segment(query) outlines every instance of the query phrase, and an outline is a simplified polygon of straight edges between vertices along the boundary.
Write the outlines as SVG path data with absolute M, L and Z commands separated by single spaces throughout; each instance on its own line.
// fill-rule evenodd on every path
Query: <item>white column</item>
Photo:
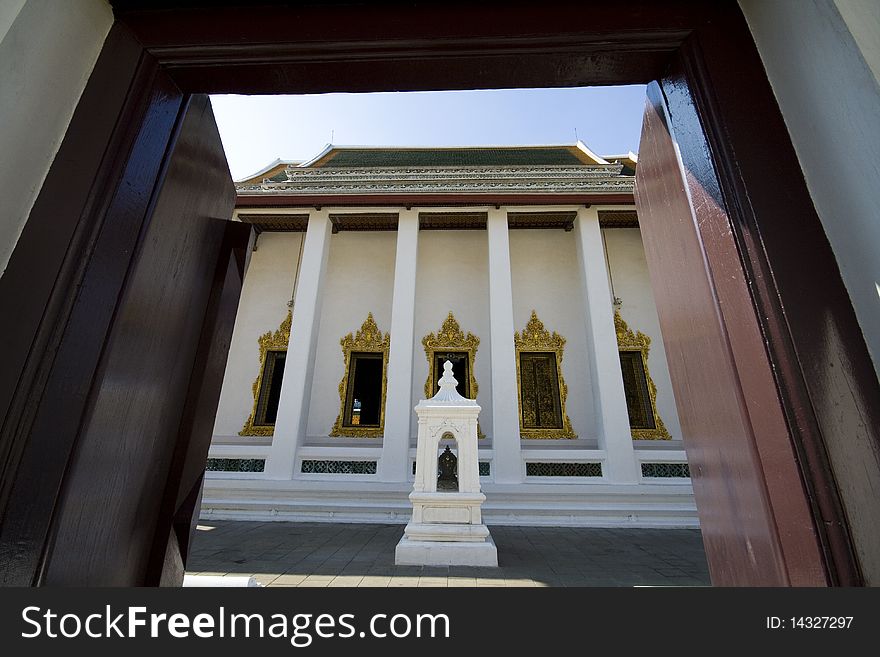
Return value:
M 597 211 L 591 208 L 578 208 L 575 234 L 586 313 L 585 317 L 592 386 L 600 448 L 606 451 L 605 476 L 615 483 L 638 483 L 637 465 L 631 435 L 613 317 L 613 301 L 606 269 L 604 249 Z
M 493 460 L 494 480 L 499 483 L 521 483 L 523 476 L 520 439 L 514 339 L 514 328 L 508 223 L 506 210 L 490 208 L 488 212 L 487 228 L 488 238 L 490 339 L 494 462 Z
M 265 470 L 267 479 L 291 479 L 294 473 L 296 451 L 304 436 L 306 431 L 322 302 L 323 284 L 328 258 L 331 230 L 329 215 L 326 210 L 311 211 L 304 241 L 292 316 L 291 332 L 281 389 L 273 439 Z
M 413 416 L 412 385 L 417 257 L 419 229 L 418 211 L 414 210 L 402 210 L 399 214 L 390 331 L 391 339 L 388 368 L 384 434 L 379 474 L 382 481 L 393 482 L 408 481 L 407 470 L 411 420 Z

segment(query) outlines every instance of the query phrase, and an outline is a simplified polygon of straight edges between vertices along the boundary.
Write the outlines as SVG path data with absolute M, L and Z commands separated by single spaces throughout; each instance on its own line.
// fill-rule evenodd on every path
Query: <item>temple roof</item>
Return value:
M 314 167 L 372 167 L 499 166 L 571 166 L 600 163 L 575 146 L 519 147 L 500 147 L 441 148 L 376 148 L 334 147 L 307 165 Z
M 269 180 L 280 183 L 281 178 L 275 180 L 285 169 L 293 167 L 312 168 L 339 168 L 460 167 L 551 166 L 605 165 L 623 159 L 632 162 L 633 154 L 619 155 L 610 160 L 597 155 L 579 141 L 575 144 L 549 145 L 430 147 L 348 146 L 328 144 L 318 155 L 307 161 L 276 160 L 253 174 L 237 182 L 254 184 Z
M 277 160 L 251 176 L 235 183 L 239 196 L 287 195 L 301 197 L 406 194 L 481 194 L 590 193 L 631 193 L 636 156 L 631 153 L 605 158 L 597 155 L 579 141 L 569 145 L 543 145 L 443 147 L 392 147 L 328 145 L 311 160 L 300 162 Z

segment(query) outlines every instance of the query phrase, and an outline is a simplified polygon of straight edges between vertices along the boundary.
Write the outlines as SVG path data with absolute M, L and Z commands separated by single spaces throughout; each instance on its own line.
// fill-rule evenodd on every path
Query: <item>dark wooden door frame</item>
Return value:
M 0 410 L 5 415 L 0 441 L 2 531 L 14 534 L 40 518 L 26 517 L 9 527 L 9 511 L 19 503 L 12 484 L 21 482 L 20 459 L 32 436 L 37 406 L 46 396 L 68 394 L 70 402 L 54 426 L 57 436 L 74 436 L 88 404 L 76 391 L 88 389 L 125 270 L 125 255 L 110 254 L 98 239 L 103 226 L 120 224 L 138 235 L 185 97 L 193 93 L 289 93 L 569 86 L 661 82 L 686 170 L 727 210 L 727 225 L 700 225 L 701 238 L 731 233 L 737 249 L 706 253 L 714 276 L 739 276 L 750 295 L 724 310 L 724 323 L 751 327 L 763 338 L 760 347 L 731 342 L 740 370 L 771 376 L 779 402 L 749 412 L 782 414 L 795 475 L 767 472 L 777 480 L 765 492 L 770 508 L 785 508 L 779 488 L 803 499 L 811 514 L 807 520 L 819 563 L 799 563 L 780 548 L 781 576 L 771 582 L 751 576 L 748 554 L 710 550 L 709 561 L 732 560 L 738 568 L 712 568 L 716 583 L 849 585 L 862 582 L 849 528 L 824 446 L 826 440 L 847 435 L 855 418 L 862 418 L 877 443 L 880 424 L 880 392 L 856 318 L 750 34 L 736 3 L 653 2 L 642 0 L 626 3 L 422 3 L 411 7 L 393 3 L 317 3 L 297 8 L 267 1 L 263 7 L 179 0 L 175 9 L 152 10 L 148 1 L 114 0 L 116 21 L 0 285 L 0 308 L 18 318 L 14 326 L 0 326 L 9 357 L 0 377 Z M 45 497 L 42 513 L 51 514 L 70 449 L 49 445 L 47 473 L 28 485 Z M 56 356 L 63 340 L 82 340 L 82 360 L 59 377 Z M 90 293 L 99 320 L 87 326 L 74 323 L 73 300 Z M 82 290 L 86 264 L 111 263 L 101 288 Z M 771 523 L 783 538 L 793 525 L 803 534 L 805 519 L 775 515 Z M 5 541 L 0 561 L 17 560 Z M 741 573 L 736 581 L 717 579 L 721 571 Z M 835 367 L 845 386 L 821 373 Z M 43 550 L 38 533 L 32 536 L 31 550 Z M 159 72 L 171 77 L 175 88 L 164 87 Z

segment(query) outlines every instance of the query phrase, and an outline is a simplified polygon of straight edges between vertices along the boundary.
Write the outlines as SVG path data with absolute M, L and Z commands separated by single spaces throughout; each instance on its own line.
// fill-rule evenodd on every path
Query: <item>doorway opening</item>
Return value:
M 218 96 L 211 98 L 231 170 L 237 172 L 235 220 L 255 227 L 255 236 L 224 377 L 202 501 L 202 523 L 251 520 L 405 523 L 414 476 L 417 426 L 413 405 L 437 393 L 444 362 L 451 362 L 459 394 L 481 404 L 479 449 L 481 484 L 489 499 L 482 509 L 489 526 L 637 527 L 648 532 L 664 530 L 699 545 L 698 516 L 632 191 L 645 95 L 643 84 L 625 87 L 426 92 L 285 97 Z M 291 316 L 287 389 L 308 389 L 305 401 L 281 393 L 278 420 L 267 435 L 247 422 L 263 336 L 278 334 L 286 312 Z M 241 572 L 253 558 L 233 566 L 202 560 L 224 533 L 197 533 L 193 569 L 214 572 L 230 566 Z M 695 558 L 682 582 L 707 584 L 706 568 Z M 357 350 L 390 338 L 389 372 L 383 377 L 383 353 Z M 241 532 L 241 544 L 223 548 L 240 562 L 249 534 Z M 300 317 L 317 327 L 316 340 L 302 338 Z M 515 348 L 508 361 L 498 359 L 500 341 Z M 507 193 L 505 203 L 487 203 L 488 194 Z M 298 124 L 277 123 L 277 116 L 298 116 Z M 647 582 L 645 572 L 634 573 L 630 583 Z M 511 390 L 507 398 L 492 394 L 501 385 Z M 490 302 L 502 297 L 509 316 Z M 250 504 L 254 490 L 261 490 L 259 507 Z M 505 253 L 506 265 L 494 264 L 495 253 Z M 533 567 L 550 577 L 538 556 Z M 281 573 L 251 573 L 264 580 Z

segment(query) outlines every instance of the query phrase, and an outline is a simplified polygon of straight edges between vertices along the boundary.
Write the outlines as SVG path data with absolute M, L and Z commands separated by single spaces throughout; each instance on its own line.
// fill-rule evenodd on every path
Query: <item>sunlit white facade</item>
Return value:
M 693 526 L 698 524 L 674 400 L 632 196 L 635 155 L 600 157 L 580 143 L 570 146 L 401 149 L 332 146 L 307 163 L 277 162 L 238 185 L 237 220 L 253 224 L 256 233 L 239 307 L 216 421 L 202 506 L 202 517 L 405 523 L 409 518 L 418 426 L 413 406 L 434 393 L 441 356 L 454 359 L 461 392 L 480 404 L 479 464 L 486 524 Z

